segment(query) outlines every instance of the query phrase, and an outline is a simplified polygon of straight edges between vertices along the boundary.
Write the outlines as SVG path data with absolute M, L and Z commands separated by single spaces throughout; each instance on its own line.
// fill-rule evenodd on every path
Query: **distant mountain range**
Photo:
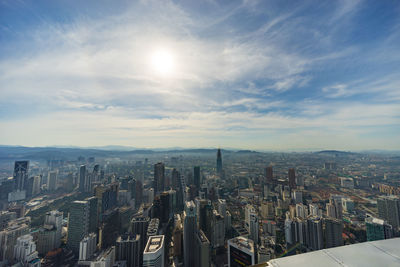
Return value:
M 9 160 L 26 159 L 39 160 L 56 159 L 73 160 L 80 156 L 87 157 L 123 157 L 131 155 L 140 154 L 144 155 L 170 153 L 174 154 L 185 153 L 216 153 L 217 148 L 183 148 L 179 147 L 155 149 L 147 149 L 123 146 L 111 146 L 89 147 L 34 147 L 14 146 L 0 145 L 0 160 Z M 323 151 L 311 152 L 312 153 L 335 156 L 347 156 L 360 154 L 361 153 L 333 150 L 321 150 Z M 224 154 L 231 153 L 244 154 L 267 153 L 275 152 L 273 151 L 268 152 L 264 151 L 242 150 L 232 149 L 222 149 Z M 393 152 L 388 152 L 388 154 L 399 155 L 400 152 Z M 365 153 L 385 153 L 381 151 L 367 152 Z

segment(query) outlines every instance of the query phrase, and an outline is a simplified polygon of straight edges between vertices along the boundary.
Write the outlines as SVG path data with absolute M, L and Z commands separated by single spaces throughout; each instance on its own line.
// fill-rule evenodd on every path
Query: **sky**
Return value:
M 394 0 L 369 1 L 365 0 L 305 1 L 265 0 L 143 1 L 0 0 L 0 144 L 32 146 L 94 146 L 117 145 L 145 148 L 184 147 L 190 148 L 215 147 L 266 150 L 317 150 L 321 149 L 356 150 L 381 149 L 400 150 L 400 4 Z

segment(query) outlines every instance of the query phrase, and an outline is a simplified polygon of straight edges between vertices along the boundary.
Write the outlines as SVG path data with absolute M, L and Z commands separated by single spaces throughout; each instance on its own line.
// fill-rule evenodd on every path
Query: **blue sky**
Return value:
M 0 143 L 10 145 L 44 146 L 55 145 L 93 146 L 120 145 L 139 147 L 228 147 L 270 150 L 325 149 L 359 150 L 368 149 L 400 149 L 400 4 L 396 1 L 281 1 L 104 1 L 44 1 L 0 0 Z M 153 59 L 159 51 L 167 55 L 170 62 L 167 74 L 159 72 L 159 59 Z

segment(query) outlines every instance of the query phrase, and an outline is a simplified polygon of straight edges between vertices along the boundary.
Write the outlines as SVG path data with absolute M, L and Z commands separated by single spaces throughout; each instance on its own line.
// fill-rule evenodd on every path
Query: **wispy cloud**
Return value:
M 191 146 L 194 141 L 200 146 L 226 145 L 231 147 L 238 143 L 251 148 L 322 147 L 325 142 L 331 146 L 342 144 L 352 147 L 374 146 L 367 140 L 356 143 L 357 137 L 367 133 L 376 134 L 375 126 L 389 133 L 398 122 L 400 97 L 398 63 L 383 59 L 391 56 L 381 51 L 379 45 L 389 48 L 394 56 L 400 55 L 399 50 L 391 44 L 397 38 L 395 30 L 380 44 L 371 49 L 345 38 L 334 29 L 360 29 L 363 21 L 353 20 L 359 8 L 365 4 L 361 1 L 347 1 L 321 4 L 299 3 L 292 9 L 273 2 L 233 1 L 224 6 L 217 2 L 183 3 L 153 1 L 126 2 L 120 10 L 94 9 L 86 14 L 75 7 L 76 15 L 64 14 L 69 19 L 61 20 L 50 19 L 50 14 L 42 14 L 41 22 L 19 30 L 24 35 L 0 41 L 0 128 L 15 130 L 0 132 L 0 139 L 9 144 L 44 145 L 48 144 L 77 145 L 95 145 L 114 144 L 156 146 Z M 175 62 L 174 70 L 169 77 L 157 74 L 151 63 L 152 54 L 159 49 L 169 50 Z M 394 135 L 378 142 L 380 147 L 393 147 L 396 139 Z M 16 21 L 8 21 L 1 33 L 13 28 Z M 386 72 L 373 74 L 377 63 Z M 31 129 L 29 137 L 23 131 L 27 127 Z M 293 143 L 294 136 L 298 138 L 298 144 Z

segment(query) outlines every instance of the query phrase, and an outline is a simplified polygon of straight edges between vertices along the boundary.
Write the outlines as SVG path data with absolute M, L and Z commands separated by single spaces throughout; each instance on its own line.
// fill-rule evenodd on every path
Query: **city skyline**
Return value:
M 400 48 L 400 8 L 390 1 L 336 1 L 332 2 L 230 1 L 223 2 L 125 1 L 88 1 L 84 3 L 37 1 L 0 1 L 0 126 L 3 130 L 0 134 L 1 145 L 48 146 L 75 146 L 86 147 L 116 145 L 144 148 L 193 147 L 225 147 L 260 150 L 332 149 L 350 151 L 374 149 L 400 150 Z

